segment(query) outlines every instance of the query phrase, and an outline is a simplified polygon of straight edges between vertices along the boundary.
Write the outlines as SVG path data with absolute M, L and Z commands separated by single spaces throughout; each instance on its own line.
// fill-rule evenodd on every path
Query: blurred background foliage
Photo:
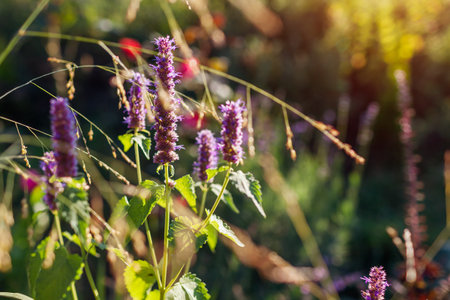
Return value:
M 298 158 L 293 162 L 285 147 L 286 131 L 280 106 L 253 92 L 252 101 L 256 154 L 254 158 L 247 155 L 243 169 L 252 171 L 262 183 L 267 219 L 262 219 L 250 204 L 235 198 L 240 216 L 223 206 L 218 213 L 231 223 L 247 230 L 255 242 L 271 249 L 295 266 L 313 266 L 306 239 L 302 237 L 298 216 L 288 217 L 290 204 L 270 181 L 275 169 L 295 196 L 296 205 L 301 208 L 342 299 L 357 299 L 362 285 L 358 278 L 374 265 L 385 265 L 390 282 L 402 281 L 402 258 L 386 231 L 387 225 L 403 232 L 406 206 L 403 151 L 399 136 L 397 92 L 393 71 L 399 69 L 406 71 L 412 97 L 414 140 L 414 152 L 421 157 L 418 167 L 423 189 L 428 238 L 425 244 L 429 246 L 446 225 L 445 205 L 444 152 L 450 148 L 450 1 L 444 0 L 306 0 L 300 1 L 278 0 L 240 0 L 182 1 L 170 1 L 170 6 L 187 44 L 200 63 L 245 80 L 277 96 L 309 116 L 336 127 L 343 141 L 350 144 L 367 159 L 365 166 L 357 165 L 318 132 L 294 114 L 287 113 Z M 155 36 L 172 34 L 160 0 L 120 0 L 72 1 L 52 0 L 28 30 L 83 36 L 116 42 L 125 37 L 137 40 L 143 47 L 154 49 L 151 41 Z M 293 299 L 310 297 L 307 289 L 296 286 L 271 283 L 260 277 L 256 271 L 241 264 L 225 246 L 219 244 L 213 259 L 209 250 L 203 249 L 193 269 L 206 283 L 215 299 Z M 1 94 L 33 78 L 52 71 L 54 67 L 47 60 L 47 56 L 56 57 L 82 64 L 112 65 L 110 56 L 97 45 L 71 40 L 24 36 L 0 67 L 0 90 Z M 76 94 L 73 106 L 114 138 L 126 130 L 117 108 L 116 90 L 111 85 L 112 74 L 93 68 L 76 70 L 75 80 Z M 11 93 L 0 101 L 1 115 L 49 132 L 48 95 L 29 84 Z M 11 253 L 12 269 L 0 275 L 0 290 L 27 292 L 27 283 L 24 273 L 27 257 L 32 248 L 27 241 L 27 227 L 31 222 L 20 217 L 20 202 L 25 193 L 15 188 L 13 200 L 15 222 L 11 229 L 14 237 Z M 1 0 L 0 5 L 0 50 L 4 48 L 36 5 L 36 0 Z M 180 129 L 186 148 L 176 166 L 178 172 L 191 172 L 191 163 L 195 157 L 194 136 L 196 119 L 187 116 Z M 211 74 L 207 79 L 215 102 L 222 102 L 228 98 L 245 97 L 245 87 Z M 183 76 L 179 89 L 199 101 L 202 97 L 203 85 L 201 77 L 189 74 L 189 65 L 179 64 Z M 437 257 L 443 271 L 437 278 L 443 278 L 450 268 L 450 243 L 446 240 Z M 58 84 L 66 79 L 56 75 L 39 79 L 38 84 L 53 92 L 59 90 Z M 98 134 L 88 146 L 99 153 L 110 153 L 108 144 Z M 108 162 L 133 179 L 134 171 L 111 158 Z M 135 60 L 123 51 L 113 49 L 130 68 L 136 66 Z M 16 129 L 7 122 L 0 121 L 1 134 L 16 134 Z M 429 281 L 422 289 L 426 295 L 438 283 Z M 205 126 L 219 129 L 212 117 L 206 117 Z M 149 174 L 154 174 L 155 166 L 147 162 L 143 169 Z M 106 293 L 111 296 L 114 284 L 108 283 Z M 394 286 L 388 294 L 388 298 L 397 292 Z M 6 175 L 0 180 L 5 191 Z M 142 55 L 149 63 L 152 56 Z M 113 177 L 105 173 L 105 178 L 114 181 Z M 87 133 L 89 124 L 81 124 Z M 105 266 L 104 257 L 97 264 Z M 110 278 L 112 271 L 107 271 L 105 277 Z M 30 146 L 30 152 L 39 150 Z M 9 149 L 5 143 L 1 150 Z

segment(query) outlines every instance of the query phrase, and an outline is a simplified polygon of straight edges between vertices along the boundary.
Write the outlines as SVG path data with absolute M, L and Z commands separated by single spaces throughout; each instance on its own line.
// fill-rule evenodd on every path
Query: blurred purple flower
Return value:
M 133 72 L 133 77 L 128 81 L 132 84 L 129 91 L 128 100 L 130 105 L 126 109 L 127 117 L 125 118 L 125 122 L 128 126 L 129 129 L 134 129 L 145 130 L 145 117 L 147 112 L 145 104 L 145 95 L 151 82 L 142 74 L 137 72 Z
M 61 183 L 50 179 L 56 175 L 57 165 L 54 155 L 54 152 L 45 152 L 42 160 L 40 166 L 44 174 L 44 180 L 46 184 L 45 194 L 43 199 L 44 203 L 48 206 L 50 210 L 56 210 L 56 205 L 55 200 L 58 193 L 62 191 L 62 187 Z
M 53 137 L 53 144 L 54 155 L 56 162 L 56 175 L 59 177 L 75 177 L 77 174 L 76 141 L 76 134 L 75 119 L 72 112 L 69 108 L 67 98 L 58 97 L 51 100 L 50 105 L 51 125 Z
M 384 300 L 385 289 L 389 286 L 386 280 L 386 274 L 382 266 L 378 267 L 372 267 L 370 272 L 369 277 L 361 277 L 361 279 L 365 281 L 366 284 L 368 284 L 368 289 L 361 292 L 362 297 L 366 300 Z
M 224 160 L 228 162 L 238 164 L 243 158 L 243 149 L 242 151 L 243 135 L 242 129 L 243 125 L 243 113 L 246 109 L 244 102 L 239 98 L 236 102 L 228 101 L 224 104 L 220 105 L 219 108 L 223 114 L 220 147 L 222 151 Z
M 174 152 L 182 147 L 176 145 L 178 138 L 176 131 L 177 123 L 181 118 L 174 113 L 178 106 L 180 100 L 175 98 L 175 83 L 178 76 L 173 66 L 173 56 L 172 52 L 175 48 L 174 41 L 168 37 L 161 37 L 154 40 L 158 50 L 158 54 L 156 58 L 156 65 L 152 66 L 156 74 L 156 80 L 155 87 L 153 91 L 155 98 L 154 102 L 155 118 L 155 147 L 157 152 L 154 157 L 154 162 L 160 164 L 170 163 L 179 159 L 178 153 Z
M 217 149 L 216 140 L 212 132 L 208 129 L 204 129 L 198 133 L 196 140 L 197 144 L 199 145 L 198 150 L 198 160 L 194 164 L 194 171 L 198 176 L 201 181 L 206 181 L 207 177 L 206 170 L 211 168 L 215 168 L 217 165 Z

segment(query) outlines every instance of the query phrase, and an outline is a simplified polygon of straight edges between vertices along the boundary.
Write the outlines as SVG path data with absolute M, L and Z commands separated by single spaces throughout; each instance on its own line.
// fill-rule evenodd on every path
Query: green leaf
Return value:
M 90 219 L 90 209 L 88 201 L 87 185 L 83 176 L 80 178 L 74 178 L 67 182 L 66 181 L 66 186 L 62 195 L 58 196 L 61 204 L 60 209 L 62 219 L 68 223 L 79 237 L 82 243 L 86 247 L 87 243 L 86 238 L 86 229 L 88 228 Z
M 165 300 L 181 300 L 179 299 L 188 300 L 207 300 L 211 298 L 205 285 L 201 280 L 191 273 L 187 273 L 181 277 L 178 283 L 177 283 L 167 292 Z
M 225 171 L 228 170 L 229 166 L 228 165 L 224 165 L 217 168 L 213 168 L 209 169 L 206 170 L 207 176 L 207 181 L 209 181 L 217 175 L 217 174 Z
M 152 287 L 156 281 L 155 273 L 152 266 L 148 262 L 141 260 L 136 260 L 138 261 L 133 261 L 133 263 L 127 266 L 124 272 L 124 278 L 127 289 L 131 296 L 135 300 L 145 300 L 150 293 Z
M 132 143 L 137 143 L 142 152 L 147 159 L 151 159 L 150 158 L 151 140 L 152 139 L 141 134 L 139 134 L 132 137 L 131 140 Z
M 210 224 L 209 223 L 206 227 L 208 237 L 207 238 L 207 242 L 210 249 L 214 254 L 216 246 L 217 245 L 218 237 L 218 231 Z
M 117 203 L 114 207 L 113 210 L 111 214 L 111 219 L 115 220 L 125 215 L 127 212 L 129 206 L 129 202 L 127 196 L 123 196 Z
M 134 135 L 135 134 L 129 133 L 126 134 L 118 136 L 119 141 L 123 144 L 124 148 L 125 153 L 126 152 L 131 148 L 133 144 L 132 139 Z
M 76 234 L 71 234 L 67 232 L 63 232 L 63 236 L 67 238 L 70 242 L 72 242 L 81 248 L 83 246 L 79 238 Z M 97 252 L 95 246 L 93 246 L 98 243 L 94 242 L 94 245 L 93 245 L 92 241 L 87 241 L 87 246 L 86 244 L 85 250 L 90 254 L 94 256 L 97 256 Z
M 35 294 L 35 284 L 42 267 L 42 262 L 44 261 L 45 257 L 46 248 L 49 240 L 49 236 L 40 242 L 35 251 L 31 254 L 30 259 L 28 266 L 28 279 L 30 290 L 33 297 Z
M 31 298 L 23 294 L 18 293 L 0 292 L 0 297 L 13 298 L 13 299 L 26 300 L 33 300 L 33 298 Z
M 169 228 L 169 232 L 168 236 L 170 244 L 177 247 L 177 252 L 179 253 L 183 251 L 198 251 L 203 245 L 207 240 L 207 234 L 206 230 L 199 232 L 198 229 L 201 223 L 194 224 L 191 219 L 185 216 L 180 216 L 182 217 L 178 217 L 172 221 Z
M 262 196 L 261 187 L 258 180 L 254 178 L 254 176 L 250 173 L 244 173 L 239 170 L 235 172 L 231 172 L 230 179 L 232 183 L 237 189 L 251 200 L 258 210 L 263 217 L 267 217 L 265 213 L 262 206 Z
M 55 250 L 55 259 L 52 266 L 50 268 L 41 270 L 36 281 L 36 300 L 61 299 L 68 289 L 71 283 L 81 277 L 82 271 L 84 265 L 80 256 L 75 254 L 69 254 L 65 248 L 61 247 Z
M 186 200 L 191 208 L 195 213 L 197 213 L 196 204 L 196 196 L 194 186 L 194 182 L 191 176 L 189 175 L 185 175 L 175 181 L 175 187 L 181 194 Z
M 158 290 L 152 290 L 147 296 L 145 299 L 146 300 L 160 300 L 160 291 Z
M 42 201 L 43 198 L 45 194 L 45 184 L 42 184 L 35 187 L 30 194 L 30 203 L 32 206 Z
M 239 213 L 239 211 L 234 202 L 231 193 L 227 190 L 225 189 L 223 194 L 221 198 L 221 200 L 227 204 L 234 212 Z M 210 187 L 211 191 L 217 196 L 219 195 L 222 188 L 222 185 L 218 184 L 211 184 Z
M 128 214 L 130 218 L 136 227 L 141 226 L 147 217 L 151 212 L 153 208 L 159 200 L 163 198 L 164 186 L 150 180 L 145 180 L 138 186 L 143 190 L 139 195 L 132 197 L 129 201 L 128 209 Z
M 213 214 L 209 220 L 209 224 L 213 226 L 218 232 L 231 240 L 239 246 L 244 248 L 244 244 L 239 240 L 235 234 L 227 224 L 220 218 L 216 215 Z

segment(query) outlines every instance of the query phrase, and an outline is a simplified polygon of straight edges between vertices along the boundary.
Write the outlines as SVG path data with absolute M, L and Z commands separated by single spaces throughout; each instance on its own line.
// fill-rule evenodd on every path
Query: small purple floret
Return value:
M 127 116 L 125 119 L 125 123 L 127 124 L 129 129 L 134 129 L 145 130 L 145 117 L 147 112 L 145 104 L 145 95 L 149 90 L 149 86 L 151 82 L 141 73 L 134 72 L 132 73 L 133 77 L 128 81 L 132 84 L 130 88 L 128 98 L 129 106 L 126 110 Z
M 198 160 L 194 164 L 194 171 L 197 175 L 201 181 L 206 181 L 208 177 L 206 171 L 208 169 L 217 167 L 217 147 L 216 140 L 212 132 L 208 129 L 204 129 L 197 134 L 196 142 L 199 146 L 198 149 Z
M 370 272 L 369 277 L 361 277 L 361 279 L 365 281 L 366 284 L 368 284 L 368 289 L 361 292 L 362 297 L 366 300 L 384 300 L 385 290 L 389 285 L 386 280 L 386 274 L 382 266 L 378 267 L 372 267 Z
M 244 102 L 239 98 L 236 102 L 228 101 L 224 104 L 219 106 L 219 108 L 223 114 L 220 146 L 222 151 L 224 160 L 228 162 L 238 164 L 243 158 L 243 151 L 242 147 L 243 139 L 243 134 L 242 130 L 243 124 L 243 114 L 246 110 Z
M 180 100 L 175 97 L 175 85 L 178 75 L 175 71 L 173 64 L 173 56 L 172 51 L 175 49 L 174 40 L 168 37 L 161 37 L 154 40 L 158 50 L 158 54 L 156 58 L 156 65 L 152 66 L 156 74 L 156 83 L 153 92 L 155 97 L 154 101 L 155 119 L 155 148 L 157 152 L 154 157 L 154 163 L 161 164 L 170 163 L 180 158 L 176 152 L 181 147 L 176 145 L 178 138 L 176 131 L 177 127 L 177 122 L 181 119 L 175 112 L 178 107 Z
M 52 139 L 53 143 L 54 156 L 57 164 L 56 171 L 57 177 L 75 177 L 77 173 L 76 140 L 76 134 L 75 119 L 73 114 L 69 107 L 67 98 L 58 97 L 51 100 L 50 105 L 51 125 L 53 137 Z
M 44 179 L 46 186 L 45 194 L 43 199 L 44 203 L 48 206 L 50 210 L 55 210 L 56 206 L 55 199 L 60 190 L 60 184 L 55 181 L 49 179 L 55 176 L 57 165 L 54 156 L 54 152 L 45 152 L 42 160 L 40 166 L 44 174 Z

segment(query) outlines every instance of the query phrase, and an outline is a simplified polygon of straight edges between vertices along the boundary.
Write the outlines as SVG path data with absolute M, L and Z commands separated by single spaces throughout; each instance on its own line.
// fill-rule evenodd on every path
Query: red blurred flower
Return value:
M 181 74 L 182 78 L 187 79 L 195 77 L 198 74 L 199 70 L 199 62 L 197 58 L 193 57 L 186 59 L 181 63 L 179 71 Z
M 191 129 L 195 130 L 204 128 L 206 125 L 206 119 L 203 117 L 201 121 L 200 120 L 199 128 L 197 128 L 197 125 L 200 119 L 200 115 L 199 112 L 194 112 L 194 115 L 188 114 L 184 116 L 182 120 L 183 126 L 184 128 Z
M 219 12 L 216 12 L 212 14 L 214 24 L 220 29 L 223 29 L 225 27 L 227 20 L 225 15 Z
M 130 38 L 122 38 L 118 41 L 121 45 L 121 49 L 124 54 L 127 58 L 131 60 L 135 60 L 137 55 L 141 54 L 140 48 L 141 50 L 141 44 L 137 40 Z
M 20 179 L 20 184 L 22 189 L 28 191 L 32 191 L 38 184 L 38 172 L 35 170 L 31 169 L 27 175 L 28 176 L 22 176 Z

